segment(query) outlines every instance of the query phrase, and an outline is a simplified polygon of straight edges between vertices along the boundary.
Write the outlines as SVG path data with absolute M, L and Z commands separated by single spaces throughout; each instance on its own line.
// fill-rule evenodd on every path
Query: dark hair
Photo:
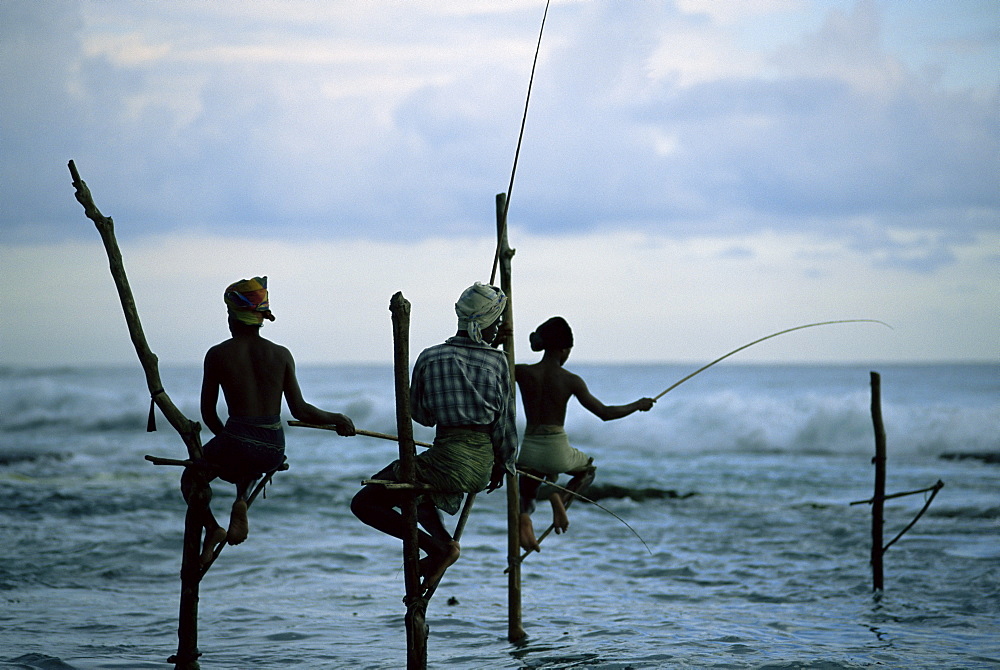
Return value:
M 571 328 L 565 320 L 558 315 L 549 319 L 538 327 L 529 337 L 531 349 L 535 351 L 572 348 L 573 344 L 573 336 Z

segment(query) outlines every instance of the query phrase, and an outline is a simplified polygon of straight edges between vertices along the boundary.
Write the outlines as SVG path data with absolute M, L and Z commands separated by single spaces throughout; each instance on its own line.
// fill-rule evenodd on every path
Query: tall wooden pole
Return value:
M 174 663 L 175 670 L 197 670 L 201 667 L 197 660 L 201 654 L 198 648 L 198 611 L 200 595 L 200 584 L 203 575 L 200 557 L 200 549 L 202 528 L 201 511 L 210 504 L 212 496 L 210 485 L 198 467 L 189 468 L 197 477 L 188 496 L 182 549 L 181 584 L 179 607 L 178 640 L 177 653 L 169 658 L 167 662 Z
M 870 374 L 871 382 L 871 412 L 874 426 L 875 440 L 875 454 L 873 461 L 875 468 L 875 482 L 872 503 L 871 558 L 873 577 L 873 590 L 879 591 L 883 589 L 883 538 L 885 487 L 886 473 L 886 436 L 881 412 L 880 391 L 880 375 L 872 370 Z
M 158 359 L 148 346 L 124 267 L 123 258 L 115 236 L 113 219 L 103 215 L 97 207 L 85 182 L 81 179 L 73 160 L 67 164 L 76 190 L 75 196 L 84 209 L 86 217 L 93 221 L 102 239 L 132 342 L 144 371 L 151 398 L 183 440 L 192 462 L 202 457 L 199 423 L 188 419 L 174 404 L 162 387 L 158 367 Z M 197 619 L 201 573 L 200 556 L 201 526 L 199 510 L 208 505 L 211 498 L 211 490 L 208 482 L 198 467 L 190 467 L 195 476 L 185 518 L 182 560 L 177 654 L 167 661 L 175 664 L 175 670 L 196 670 L 200 667 L 198 662 Z
M 410 304 L 403 296 L 401 292 L 397 292 L 390 300 L 390 311 L 392 315 L 394 350 L 394 370 L 396 405 L 396 415 L 401 477 L 405 483 L 415 484 L 415 446 L 411 419 L 409 371 L 409 328 Z M 426 624 L 426 613 L 427 601 L 422 596 L 420 582 L 416 495 L 411 495 L 401 510 L 408 530 L 403 540 L 403 562 L 407 612 L 405 616 L 405 625 L 407 637 L 407 670 L 422 670 L 426 669 L 428 628 Z
M 508 641 L 517 642 L 525 637 L 525 632 L 522 626 L 520 550 L 519 534 L 520 508 L 518 481 L 516 475 L 506 474 L 508 525 Z M 515 252 L 508 245 L 506 219 L 506 195 L 502 193 L 496 195 L 496 202 L 498 241 L 498 254 L 501 283 L 501 288 L 508 297 L 504 318 L 505 323 L 508 327 L 508 334 L 503 344 L 509 367 L 511 379 L 511 403 L 516 403 L 515 381 L 515 365 L 511 276 L 511 259 Z

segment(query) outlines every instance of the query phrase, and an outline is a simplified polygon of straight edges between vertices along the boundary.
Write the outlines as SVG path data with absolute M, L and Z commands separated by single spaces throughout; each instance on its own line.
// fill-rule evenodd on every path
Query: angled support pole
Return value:
M 85 215 L 95 224 L 104 244 L 132 342 L 144 371 L 151 399 L 178 433 L 186 445 L 190 461 L 195 462 L 201 458 L 200 423 L 190 420 L 176 407 L 162 387 L 158 367 L 158 359 L 148 346 L 127 277 L 121 252 L 115 236 L 113 219 L 103 215 L 94 202 L 91 192 L 80 176 L 72 159 L 68 165 L 77 199 L 84 209 Z M 201 572 L 200 557 L 201 523 L 196 513 L 197 505 L 207 505 L 212 495 L 207 477 L 200 476 L 201 468 L 184 463 L 196 475 L 185 518 L 181 575 L 181 588 L 177 654 L 167 661 L 175 664 L 175 670 L 196 670 L 200 667 L 197 659 L 200 655 L 197 644 L 197 617 Z
M 109 261 L 111 275 L 115 283 L 131 339 L 144 372 L 152 402 L 157 406 L 184 441 L 190 457 L 196 459 L 201 457 L 200 425 L 184 416 L 163 389 L 158 368 L 158 359 L 148 346 L 125 270 L 122 255 L 115 236 L 113 219 L 103 215 L 97 207 L 86 184 L 81 178 L 73 161 L 69 161 L 69 169 L 72 176 L 76 199 L 83 206 L 86 217 L 93 221 L 103 241 Z

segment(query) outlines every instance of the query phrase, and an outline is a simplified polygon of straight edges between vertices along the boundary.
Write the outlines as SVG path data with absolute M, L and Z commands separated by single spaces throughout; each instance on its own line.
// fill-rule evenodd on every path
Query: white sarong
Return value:
M 593 461 L 590 457 L 569 444 L 568 437 L 562 426 L 548 425 L 530 426 L 525 432 L 517 458 L 517 464 L 520 468 L 537 471 L 553 478 L 562 473 L 573 473 L 584 469 Z

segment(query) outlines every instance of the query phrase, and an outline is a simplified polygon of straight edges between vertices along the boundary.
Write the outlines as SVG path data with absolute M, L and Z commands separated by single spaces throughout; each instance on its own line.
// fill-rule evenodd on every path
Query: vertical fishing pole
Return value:
M 535 52 L 526 98 L 510 179 L 500 222 L 501 229 L 498 235 L 498 240 L 491 271 L 490 284 L 494 285 L 501 251 L 501 241 L 506 234 L 507 218 L 516 171 L 517 164 L 522 142 L 530 100 L 531 91 L 541 43 L 550 2 L 547 0 L 544 11 Z

